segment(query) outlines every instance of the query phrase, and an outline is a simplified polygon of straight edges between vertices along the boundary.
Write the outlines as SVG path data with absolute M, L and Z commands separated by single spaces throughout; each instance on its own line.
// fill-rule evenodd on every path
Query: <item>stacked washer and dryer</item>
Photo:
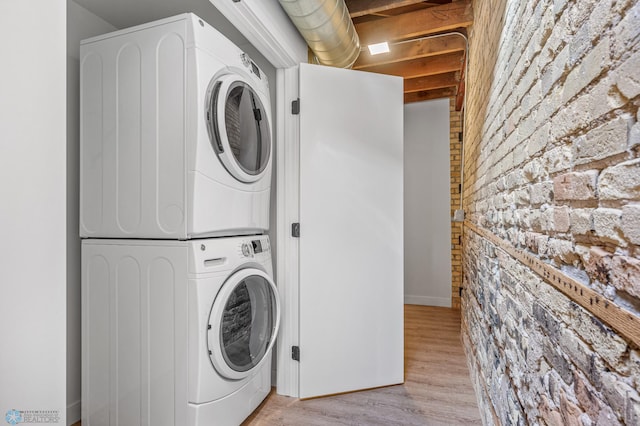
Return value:
M 272 264 L 268 237 L 272 146 L 270 101 L 267 77 L 246 54 L 196 15 L 185 14 L 82 41 L 81 45 L 81 162 L 80 231 L 82 246 L 82 425 L 238 425 L 256 408 L 271 390 L 271 354 L 278 329 L 280 314 L 278 293 L 272 277 Z

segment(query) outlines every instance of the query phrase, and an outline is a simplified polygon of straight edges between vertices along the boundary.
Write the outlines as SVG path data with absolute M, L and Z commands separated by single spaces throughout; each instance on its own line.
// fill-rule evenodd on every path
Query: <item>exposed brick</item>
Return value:
M 573 69 L 567 77 L 563 89 L 563 93 L 562 102 L 566 102 L 578 93 L 599 75 L 603 70 L 603 65 L 609 59 L 610 51 L 610 45 L 609 38 L 605 37 L 597 46 L 590 51 L 580 64 Z M 583 26 L 585 32 L 584 35 L 584 40 L 580 40 L 582 47 L 587 47 L 590 43 L 589 37 L 587 33 L 588 28 Z M 575 36 L 572 40 L 579 40 Z
M 629 100 L 622 95 L 616 86 L 612 76 L 605 76 L 596 82 L 586 90 L 581 93 L 571 102 L 558 110 L 558 112 L 551 120 L 550 138 L 553 140 L 560 140 L 580 130 L 585 128 L 599 118 L 625 105 Z M 598 99 L 598 102 L 594 102 L 593 99 Z
M 640 159 L 636 159 L 621 163 L 603 170 L 600 176 L 598 184 L 598 190 L 600 199 L 605 200 L 630 199 L 640 199 Z
M 530 201 L 530 191 L 526 188 L 521 188 L 516 191 L 515 196 L 516 205 L 523 206 L 529 205 Z
M 616 84 L 622 95 L 628 98 L 632 98 L 640 94 L 640 77 L 637 72 L 632 72 L 630 71 L 640 69 L 640 51 L 638 51 L 633 54 L 629 60 L 624 63 L 616 72 L 614 76 Z
M 573 330 L 562 326 L 557 337 L 557 343 L 560 348 L 589 381 L 591 383 L 598 381 L 596 369 L 595 357 L 586 343 L 577 336 Z
M 555 207 L 553 210 L 553 229 L 554 231 L 563 233 L 569 231 L 570 227 L 570 211 L 569 207 L 565 206 Z
M 616 37 L 613 43 L 614 56 L 618 57 L 622 56 L 637 44 L 640 36 L 640 27 L 637 22 L 640 22 L 640 3 L 636 2 L 626 13 L 623 19 L 619 22 L 614 30 L 615 30 Z M 640 69 L 636 67 L 635 70 Z M 638 77 L 636 72 L 635 76 Z
M 531 182 L 535 181 L 544 175 L 544 170 L 539 159 L 535 159 L 527 163 L 523 168 L 523 175 L 527 182 Z
M 595 246 L 590 249 L 588 258 L 585 263 L 585 268 L 591 278 L 602 283 L 605 283 L 609 281 L 609 275 L 611 268 L 611 262 L 612 254 L 600 247 Z
M 560 14 L 564 9 L 567 3 L 567 0 L 553 0 L 553 11 L 556 16 Z
M 546 233 L 553 230 L 553 208 L 547 208 L 541 212 L 540 221 L 542 231 Z
M 618 413 L 620 417 L 624 418 L 626 413 L 631 404 L 631 397 L 634 393 L 638 394 L 631 387 L 622 381 L 621 381 L 619 377 L 612 373 L 606 372 L 602 374 L 602 385 L 600 390 L 605 400 L 612 409 L 614 413 Z M 634 425 L 639 423 L 626 423 Z M 604 414 L 609 414 L 610 418 L 610 411 Z
M 560 403 L 560 410 L 562 417 L 564 426 L 582 426 L 578 420 L 582 412 L 578 406 L 567 398 L 566 392 L 562 391 L 560 393 L 561 402 Z
M 589 15 L 588 27 L 590 38 L 594 40 L 607 34 L 607 28 L 610 24 L 613 15 L 612 10 L 613 9 L 612 0 L 602 0 L 597 2 L 592 13 Z M 607 61 L 611 58 L 607 57 Z
M 538 250 L 538 254 L 541 256 L 546 256 L 548 250 L 549 242 L 549 237 L 545 235 L 540 235 L 536 238 Z
M 583 413 L 578 419 L 581 425 L 584 426 L 593 426 L 593 423 L 590 417 L 585 413 Z
M 527 152 L 529 156 L 534 156 L 544 148 L 546 147 L 549 141 L 549 134 L 551 126 L 550 126 L 549 122 L 533 133 L 529 138 L 527 148 Z
M 551 149 L 545 152 L 543 158 L 545 162 L 545 168 L 549 174 L 554 173 L 568 169 L 572 166 L 573 156 L 572 148 L 569 146 L 562 146 Z
M 570 241 L 559 239 L 553 238 L 549 240 L 549 244 L 547 254 L 555 259 L 559 263 L 572 264 L 574 260 L 579 259 L 574 249 L 573 243 Z
M 465 202 L 469 212 L 467 218 L 584 284 L 599 295 L 599 303 L 616 303 L 631 311 L 640 307 L 640 297 L 634 295 L 639 257 L 640 165 L 640 73 L 640 0 L 557 0 L 518 2 L 498 1 L 474 2 L 474 26 L 470 30 L 469 69 L 465 129 Z M 462 266 L 466 289 L 463 296 L 463 339 L 469 353 L 484 424 L 493 424 L 492 410 L 500 424 L 583 425 L 640 424 L 637 391 L 640 387 L 640 352 L 601 318 L 586 310 L 523 264 L 472 232 L 465 232 Z
M 592 387 L 581 375 L 575 373 L 574 380 L 574 388 L 576 397 L 582 409 L 592 418 L 597 418 L 603 404 L 601 400 L 597 397 L 596 392 Z
M 631 129 L 629 134 L 628 143 L 628 147 L 631 149 L 640 144 L 640 123 L 636 123 Z
M 620 228 L 622 211 L 617 209 L 603 208 L 598 208 L 593 211 L 593 226 L 595 234 L 603 239 L 615 242 L 622 245 L 624 242 L 620 235 Z
M 562 425 L 563 423 L 562 415 L 560 413 L 557 409 L 552 409 L 548 400 L 546 396 L 542 396 L 542 401 L 538 407 L 538 411 L 541 419 L 546 425 L 553 426 Z
M 631 204 L 629 205 L 623 206 L 622 210 L 621 227 L 624 237 L 632 243 L 635 244 L 640 245 L 640 204 Z
M 553 181 L 553 186 L 554 196 L 556 200 L 565 200 L 569 201 L 574 200 L 590 200 L 595 199 L 596 183 L 598 172 L 594 170 L 583 172 L 572 172 L 557 176 Z
M 554 369 L 560 376 L 565 383 L 570 384 L 573 382 L 573 375 L 571 365 L 552 343 L 546 340 L 543 352 L 544 356 L 547 361 Z
M 546 203 L 550 203 L 554 198 L 553 183 L 548 181 L 546 182 L 542 182 L 531 185 L 530 190 L 530 201 L 532 205 L 538 205 Z
M 538 252 L 538 243 L 537 238 L 541 236 L 541 234 L 533 232 L 526 232 L 525 235 L 525 244 L 530 251 L 536 253 Z
M 623 424 L 618 419 L 618 418 L 609 407 L 604 407 L 600 412 L 595 422 L 598 425 L 609 425 L 614 426 L 618 425 L 622 426 Z
M 640 401 L 637 397 L 629 398 L 626 410 L 625 411 L 625 420 L 627 425 L 640 425 Z
M 585 342 L 587 342 L 598 356 L 592 360 L 597 364 L 589 370 L 593 377 L 589 377 L 592 382 L 597 386 L 604 368 L 603 360 L 609 368 L 614 369 L 619 372 L 626 369 L 626 363 L 628 347 L 627 343 L 621 337 L 615 333 L 599 319 L 573 303 L 571 306 L 571 315 L 570 320 L 571 326 Z
M 580 137 L 574 143 L 575 154 L 574 156 L 576 164 L 583 164 L 602 159 L 624 152 L 627 148 L 627 138 L 629 117 L 619 117 L 603 126 L 599 127 Z
M 571 233 L 575 235 L 586 235 L 591 232 L 593 228 L 592 215 L 592 209 L 572 209 L 570 213 Z
M 611 262 L 611 282 L 617 289 L 622 290 L 635 297 L 640 298 L 640 260 L 626 256 L 614 256 Z

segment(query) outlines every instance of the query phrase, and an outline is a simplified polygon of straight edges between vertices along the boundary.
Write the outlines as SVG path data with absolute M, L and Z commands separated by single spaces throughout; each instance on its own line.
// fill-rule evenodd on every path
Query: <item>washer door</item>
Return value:
M 267 113 L 258 95 L 247 80 L 238 75 L 229 74 L 214 81 L 209 85 L 206 117 L 209 136 L 213 147 L 223 165 L 232 176 L 241 182 L 250 183 L 259 180 L 265 173 L 271 154 L 271 131 Z
M 223 285 L 213 304 L 209 318 L 207 342 L 211 362 L 218 373 L 229 379 L 241 379 L 250 375 L 262 362 L 273 346 L 276 338 L 279 325 L 280 313 L 279 299 L 276 287 L 272 279 L 263 271 L 251 267 L 234 273 Z

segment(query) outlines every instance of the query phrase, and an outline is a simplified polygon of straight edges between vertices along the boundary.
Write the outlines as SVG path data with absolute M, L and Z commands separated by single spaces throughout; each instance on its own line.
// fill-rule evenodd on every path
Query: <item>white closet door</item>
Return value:
M 300 398 L 306 398 L 401 383 L 403 378 L 403 82 L 401 78 L 349 70 L 303 64 L 300 68 L 300 295 Z

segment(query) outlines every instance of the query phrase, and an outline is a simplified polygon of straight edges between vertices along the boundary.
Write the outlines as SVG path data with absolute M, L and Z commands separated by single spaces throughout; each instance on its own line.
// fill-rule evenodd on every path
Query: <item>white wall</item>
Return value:
M 67 423 L 72 424 L 80 420 L 81 412 L 81 344 L 80 261 L 79 212 L 79 43 L 83 39 L 115 30 L 117 29 L 113 26 L 72 1 L 68 1 L 67 8 Z
M 2 53 L 0 109 L 0 211 L 0 280 L 0 335 L 3 343 L 0 352 L 0 416 L 3 421 L 8 410 L 49 411 L 59 418 L 52 424 L 64 424 L 66 420 L 66 187 L 66 0 L 2 0 L 0 4 L 0 49 Z
M 450 207 L 449 99 L 435 100 L 405 105 L 405 148 L 404 152 L 405 168 L 404 178 L 405 192 L 404 240 L 405 244 L 405 303 L 438 306 L 451 306 L 451 260 L 450 256 L 451 240 Z

